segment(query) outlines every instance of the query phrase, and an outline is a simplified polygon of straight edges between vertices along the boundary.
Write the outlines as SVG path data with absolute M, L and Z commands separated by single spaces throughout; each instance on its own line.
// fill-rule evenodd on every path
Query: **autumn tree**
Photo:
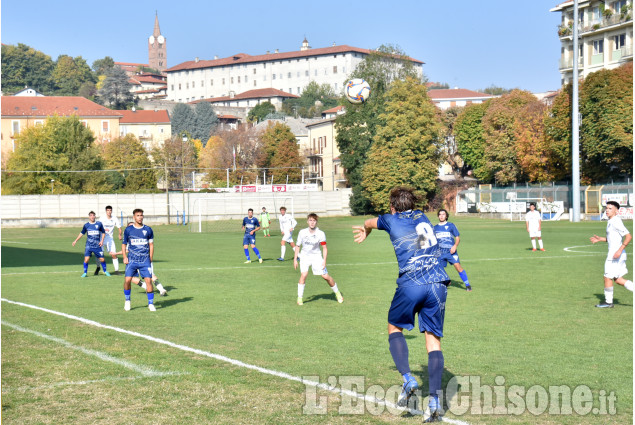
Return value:
M 369 83 L 372 91 L 369 99 L 362 104 L 354 105 L 341 98 L 340 103 L 346 105 L 346 113 L 338 116 L 335 123 L 337 134 L 336 140 L 340 151 L 341 162 L 346 171 L 346 176 L 352 188 L 352 193 L 350 204 L 353 213 L 362 214 L 372 211 L 372 207 L 364 192 L 362 184 L 362 170 L 367 161 L 369 152 L 378 129 L 385 123 L 379 118 L 385 110 L 385 103 L 384 94 L 395 80 L 404 80 L 408 77 L 417 78 L 417 74 L 409 57 L 398 47 L 387 45 L 382 45 L 377 50 L 373 50 L 356 68 L 349 78 L 363 78 Z
M 471 168 L 475 177 L 480 181 L 487 182 L 491 180 L 492 174 L 485 161 L 485 139 L 482 121 L 487 109 L 488 103 L 466 105 L 454 121 L 453 132 L 458 151 L 467 166 Z
M 4 175 L 2 186 L 3 193 L 12 194 L 42 194 L 51 192 L 51 179 L 54 179 L 54 193 L 101 193 L 111 191 L 103 171 L 103 161 L 95 145 L 93 132 L 84 126 L 77 116 L 65 117 L 48 117 L 44 125 L 28 127 L 16 139 L 16 150 L 8 160 L 7 169 L 12 170 Z
M 365 194 L 370 201 L 375 211 L 383 213 L 389 212 L 389 193 L 392 188 L 399 185 L 413 186 L 423 196 L 434 194 L 440 161 L 440 138 L 442 134 L 440 118 L 433 103 L 428 96 L 426 87 L 414 78 L 409 78 L 404 81 L 395 81 L 386 95 L 386 112 L 379 117 L 385 124 L 378 129 L 368 155 L 368 160 L 363 170 L 362 179 Z
M 163 146 L 152 149 L 152 157 L 157 168 L 157 178 L 165 183 L 167 177 L 167 184 L 169 189 L 183 189 L 191 179 L 190 174 L 197 170 L 198 161 L 196 154 L 196 149 L 191 139 L 175 135 L 170 138 L 165 140 Z
M 296 138 L 288 126 L 279 122 L 274 123 L 270 123 L 260 136 L 260 144 L 262 147 L 262 153 L 259 158 L 258 165 L 262 168 L 270 168 L 269 174 L 280 175 L 286 183 L 286 176 L 289 176 L 289 180 L 295 182 L 299 182 L 303 163 L 299 153 L 299 149 Z
M 571 104 L 572 88 L 572 84 L 567 84 L 555 97 L 551 106 L 544 120 L 544 129 L 546 142 L 555 156 L 560 158 L 560 173 L 554 174 L 554 179 L 558 180 L 568 178 L 570 178 L 572 164 L 571 155 L 572 133 Z
M 142 144 L 133 134 L 129 134 L 124 137 L 117 138 L 105 145 L 103 154 L 105 165 L 107 169 L 115 170 L 123 179 L 115 179 L 122 182 L 118 190 L 125 192 L 132 193 L 142 191 L 156 190 L 157 184 L 156 174 L 147 153 Z

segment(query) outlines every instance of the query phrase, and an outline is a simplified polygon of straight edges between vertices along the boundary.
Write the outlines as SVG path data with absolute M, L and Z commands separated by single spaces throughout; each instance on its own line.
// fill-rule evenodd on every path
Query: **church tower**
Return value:
M 148 38 L 149 62 L 149 67 L 164 72 L 167 68 L 167 56 L 166 41 L 165 37 L 161 35 L 158 18 L 158 12 L 155 16 L 155 21 L 153 34 Z

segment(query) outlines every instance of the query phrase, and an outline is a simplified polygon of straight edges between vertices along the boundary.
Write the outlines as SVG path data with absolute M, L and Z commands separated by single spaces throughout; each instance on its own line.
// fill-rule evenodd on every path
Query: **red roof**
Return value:
M 345 109 L 344 106 L 339 105 L 339 106 L 334 107 L 327 110 L 322 111 L 323 115 L 325 113 L 336 113 L 340 111 Z
M 277 89 L 271 88 L 264 88 L 262 89 L 256 89 L 237 94 L 232 97 L 226 96 L 204 99 L 196 100 L 189 103 L 193 104 L 201 102 L 216 102 L 232 100 L 241 100 L 245 99 L 266 98 L 277 97 L 296 98 L 300 97 Z
M 494 98 L 495 96 L 489 94 L 481 93 L 473 91 L 466 89 L 460 89 L 434 89 L 428 90 L 428 94 L 430 98 L 434 100 L 457 99 L 484 98 Z
M 46 117 L 55 115 L 64 116 L 76 115 L 80 117 L 121 117 L 120 113 L 105 107 L 82 97 L 47 96 L 45 97 L 25 97 L 3 96 L 1 99 L 1 115 L 4 117 Z
M 128 110 L 119 110 L 115 112 L 117 112 L 123 115 L 120 121 L 120 124 L 143 123 L 166 124 L 170 124 L 170 119 L 167 110 L 138 110 L 134 111 Z
M 135 91 L 135 94 L 157 93 L 159 93 L 164 90 L 167 90 L 167 86 L 161 86 L 163 87 L 158 87 L 156 88 L 143 90 Z
M 167 69 L 165 72 L 172 72 L 190 69 L 195 69 L 237 64 L 244 64 L 254 62 L 273 61 L 280 60 L 301 58 L 341 53 L 354 52 L 365 54 L 372 54 L 372 50 L 353 47 L 346 45 L 336 46 L 299 51 L 276 53 L 252 56 L 244 53 L 240 53 L 226 58 L 211 60 L 187 61 Z M 424 62 L 411 58 L 410 61 L 423 64 Z
M 219 115 L 218 117 L 219 119 L 234 120 L 239 120 L 240 118 L 236 116 L 227 114 L 225 115 Z
M 164 79 L 158 78 L 154 76 L 149 75 L 145 75 L 139 74 L 141 75 L 135 75 L 129 78 L 132 80 L 142 83 L 166 84 L 166 82 Z

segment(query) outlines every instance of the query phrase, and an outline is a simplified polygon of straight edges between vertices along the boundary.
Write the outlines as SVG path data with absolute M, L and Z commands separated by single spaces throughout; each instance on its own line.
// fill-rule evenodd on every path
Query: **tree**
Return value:
M 571 108 L 572 84 L 567 84 L 556 96 L 544 121 L 546 141 L 555 155 L 560 158 L 561 170 L 564 176 L 555 179 L 561 179 L 570 177 L 572 164 L 571 157 L 571 150 L 572 138 L 571 131 L 572 127 Z
M 341 98 L 340 102 L 346 106 L 346 113 L 338 116 L 335 123 L 337 131 L 337 140 L 342 165 L 346 171 L 346 176 L 352 188 L 352 193 L 350 204 L 353 213 L 358 214 L 370 213 L 373 209 L 362 188 L 362 171 L 367 159 L 369 151 L 378 128 L 384 124 L 380 117 L 385 110 L 385 102 L 384 95 L 390 84 L 397 80 L 403 80 L 407 77 L 417 78 L 417 74 L 407 55 L 396 47 L 382 45 L 365 58 L 351 74 L 349 78 L 362 78 L 369 82 L 372 91 L 369 99 L 362 104 L 354 105 Z
M 80 56 L 75 58 L 65 55 L 60 55 L 57 60 L 52 76 L 54 82 L 56 87 L 56 95 L 65 96 L 75 96 L 79 95 L 80 87 L 85 83 L 95 83 L 97 79 L 84 59 Z
M 195 124 L 191 132 L 193 138 L 202 140 L 206 143 L 209 138 L 218 125 L 219 123 L 219 119 L 209 102 L 198 102 L 194 108 L 195 118 Z
M 485 159 L 485 139 L 482 121 L 487 110 L 488 102 L 478 104 L 472 104 L 465 107 L 455 120 L 453 131 L 458 151 L 468 167 L 472 168 L 474 176 L 479 180 L 485 182 L 489 182 L 493 177 L 491 171 L 487 166 Z
M 4 94 L 14 93 L 23 89 L 27 86 L 32 88 L 46 95 L 51 95 L 54 91 L 54 84 L 51 77 L 55 65 L 51 57 L 24 44 L 20 43 L 16 46 L 12 45 L 1 45 L 1 89 Z
M 131 193 L 150 190 L 156 190 L 157 184 L 156 173 L 152 169 L 152 164 L 145 149 L 139 140 L 133 134 L 129 134 L 124 137 L 117 138 L 104 146 L 103 156 L 107 169 L 116 169 L 122 179 L 115 179 L 112 175 L 110 180 L 119 182 L 118 190 L 125 192 Z
M 97 93 L 97 88 L 94 82 L 83 82 L 79 89 L 78 95 L 92 100 L 95 96 Z
M 92 68 L 97 76 L 103 75 L 107 75 L 111 68 L 115 67 L 114 60 L 109 56 L 107 56 L 102 59 L 95 60 L 92 65 Z
M 269 100 L 264 102 L 260 103 L 250 110 L 248 114 L 247 119 L 249 122 L 253 122 L 257 123 L 263 121 L 267 115 L 276 111 L 275 107 Z
M 103 168 L 103 161 L 94 145 L 94 134 L 82 124 L 77 116 L 65 117 L 48 117 L 44 125 L 26 128 L 17 138 L 17 148 L 8 160 L 7 169 L 18 171 L 38 171 L 25 173 L 15 172 L 7 173 L 3 182 L 3 192 L 10 194 L 37 194 L 50 193 L 51 187 L 50 179 L 55 180 L 55 193 L 100 193 L 107 192 L 111 189 L 106 180 L 104 173 L 97 172 Z M 94 170 L 93 172 L 63 173 L 59 171 L 79 171 Z
M 111 109 L 126 109 L 134 103 L 134 96 L 131 91 L 131 86 L 129 79 L 124 70 L 117 66 L 113 66 L 108 72 L 101 88 L 98 92 L 100 103 L 108 105 Z
M 257 164 L 262 168 L 274 168 L 269 172 L 277 175 L 284 176 L 285 183 L 287 174 L 290 181 L 299 182 L 303 163 L 299 153 L 299 149 L 296 138 L 288 126 L 279 122 L 274 123 L 270 123 L 266 129 L 261 133 L 259 143 L 262 148 L 262 154 L 258 157 Z
M 270 172 L 273 176 L 272 181 L 283 183 L 301 183 L 302 170 L 303 162 L 299 153 L 299 147 L 294 138 L 291 140 L 281 140 L 273 157 L 270 164 L 271 168 Z
M 170 138 L 165 140 L 163 146 L 158 148 L 154 148 L 152 152 L 152 156 L 157 167 L 160 167 L 156 171 L 158 177 L 165 182 L 167 168 L 167 183 L 169 189 L 182 189 L 187 186 L 192 172 L 196 171 L 198 162 L 196 155 L 196 150 L 191 139 L 184 140 L 181 136 L 175 135 Z
M 392 188 L 399 185 L 413 186 L 421 194 L 425 196 L 435 193 L 440 157 L 440 139 L 442 128 L 439 116 L 434 105 L 428 96 L 426 87 L 412 77 L 404 81 L 395 81 L 386 96 L 386 111 L 380 118 L 386 123 L 377 132 L 362 174 L 364 191 L 376 212 L 386 213 L 390 211 L 389 194 Z
M 496 96 L 499 96 L 510 93 L 510 92 L 515 89 L 508 89 L 504 88 L 494 85 L 490 85 L 490 86 L 484 89 L 478 91 L 480 92 Z
M 461 107 L 452 107 L 438 112 L 443 128 L 442 135 L 443 145 L 442 150 L 443 160 L 449 164 L 452 168 L 452 173 L 458 178 L 460 178 L 467 172 L 465 162 L 459 153 L 457 143 L 454 134 L 454 126 L 457 118 L 463 108 Z
M 580 132 L 580 144 L 582 156 L 582 166 L 583 174 L 593 182 L 597 182 L 621 176 L 632 176 L 633 170 L 633 67 L 631 63 L 612 70 L 602 70 L 589 74 L 583 82 L 580 92 L 580 112 L 582 117 Z
M 177 103 L 174 108 L 171 115 L 171 131 L 173 135 L 179 135 L 185 133 L 192 133 L 192 132 L 196 126 L 196 115 L 190 105 L 181 103 Z
M 483 119 L 485 142 L 484 149 L 486 165 L 494 175 L 496 182 L 504 185 L 509 183 L 523 181 L 524 176 L 518 160 L 516 149 L 516 125 L 519 118 L 519 111 L 526 107 L 526 105 L 537 100 L 535 96 L 528 92 L 514 89 L 512 92 L 501 97 L 491 100 Z
M 298 115 L 305 118 L 309 118 L 319 116 L 323 110 L 331 108 L 337 105 L 338 99 L 331 85 L 325 83 L 319 86 L 315 81 L 311 81 L 303 90 L 301 96 L 297 98 L 288 99 L 284 101 L 282 109 L 287 115 L 296 116 Z

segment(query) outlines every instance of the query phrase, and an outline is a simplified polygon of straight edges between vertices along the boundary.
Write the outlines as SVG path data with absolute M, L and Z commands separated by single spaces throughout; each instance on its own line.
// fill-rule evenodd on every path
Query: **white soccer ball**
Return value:
M 347 100 L 355 104 L 360 104 L 364 102 L 369 98 L 371 90 L 370 85 L 363 79 L 357 78 L 359 79 L 352 79 L 346 84 L 345 93 Z

